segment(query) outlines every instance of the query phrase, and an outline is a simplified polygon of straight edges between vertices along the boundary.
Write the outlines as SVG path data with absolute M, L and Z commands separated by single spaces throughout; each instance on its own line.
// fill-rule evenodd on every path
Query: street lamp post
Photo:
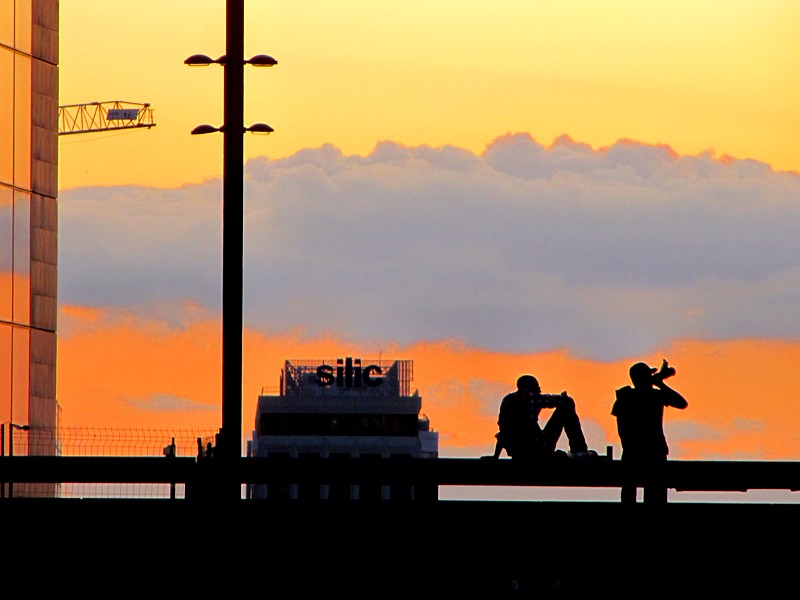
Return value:
M 226 54 L 215 60 L 203 55 L 192 55 L 184 63 L 195 66 L 215 63 L 224 66 L 224 124 L 220 127 L 202 125 L 195 128 L 192 134 L 201 134 L 219 131 L 223 132 L 223 203 L 222 226 L 222 422 L 214 455 L 234 467 L 241 456 L 242 424 L 242 336 L 244 191 L 243 180 L 243 132 L 250 131 L 257 133 L 269 133 L 274 130 L 261 122 L 245 129 L 244 122 L 244 65 L 272 66 L 278 63 L 268 55 L 258 55 L 246 61 L 244 57 L 244 0 L 226 0 Z M 235 491 L 236 497 L 240 497 L 240 491 Z
M 224 69 L 223 194 L 222 311 L 222 342 L 223 346 L 222 367 L 222 409 L 221 450 L 220 455 L 223 460 L 235 460 L 241 457 L 242 398 L 243 236 L 243 158 L 243 131 L 244 51 L 244 0 L 227 0 L 226 47 L 227 60 Z

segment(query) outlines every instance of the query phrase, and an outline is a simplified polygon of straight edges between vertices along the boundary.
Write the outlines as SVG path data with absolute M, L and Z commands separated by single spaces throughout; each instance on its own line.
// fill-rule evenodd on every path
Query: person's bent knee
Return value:
M 566 412 L 576 412 L 576 405 L 574 399 L 568 396 L 564 396 L 562 399 L 558 408 L 559 408 Z

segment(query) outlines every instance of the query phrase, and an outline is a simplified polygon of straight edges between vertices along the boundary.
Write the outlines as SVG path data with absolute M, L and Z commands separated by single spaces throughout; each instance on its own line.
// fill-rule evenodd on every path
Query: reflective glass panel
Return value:
M 14 0 L 0 0 L 0 44 L 4 44 L 8 46 L 13 46 L 14 40 Z
M 11 357 L 12 325 L 0 322 L 0 422 L 8 422 L 11 418 L 11 400 L 12 376 Z
M 19 187 L 30 189 L 31 185 L 31 121 L 32 117 L 31 98 L 31 92 L 32 62 L 30 57 L 17 54 L 15 58 L 15 86 L 14 93 L 15 97 L 14 112 L 14 183 Z
M 14 132 L 13 128 L 14 118 L 14 92 L 12 83 L 14 79 L 14 53 L 10 50 L 0 47 L 0 181 L 13 184 L 13 162 Z
M 16 424 L 27 424 L 29 419 L 29 394 L 30 360 L 30 330 L 22 327 L 13 327 L 12 340 L 12 392 L 11 417 Z
M 15 38 L 14 47 L 24 52 L 31 53 L 32 45 L 32 0 L 16 0 L 15 21 Z
M 31 224 L 30 213 L 30 204 L 31 195 L 26 192 L 15 191 L 14 198 L 14 208 L 13 263 L 13 322 L 29 325 L 30 319 L 30 228 Z
M 12 321 L 12 308 L 13 288 L 12 284 L 13 262 L 13 189 L 0 185 L 0 321 Z

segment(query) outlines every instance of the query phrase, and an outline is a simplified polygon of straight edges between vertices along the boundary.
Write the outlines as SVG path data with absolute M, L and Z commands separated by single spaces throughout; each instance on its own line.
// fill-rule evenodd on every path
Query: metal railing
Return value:
M 108 464 L 106 459 L 123 458 L 166 457 L 188 457 L 192 460 L 205 452 L 209 444 L 214 445 L 216 432 L 208 430 L 183 430 L 132 428 L 90 427 L 47 427 L 2 423 L 0 427 L 0 460 L 7 458 L 20 459 L 27 469 L 39 469 L 38 465 L 47 463 L 52 459 L 67 461 L 54 463 L 61 466 L 69 463 L 71 458 L 97 457 L 104 460 L 90 464 Z M 72 481 L 67 477 L 62 480 L 47 476 L 35 481 L 0 477 L 0 498 L 18 497 L 53 498 L 176 498 L 185 496 L 184 486 L 170 478 L 170 482 L 140 482 L 135 480 L 111 481 L 102 478 Z M 122 473 L 128 472 L 128 467 L 122 467 Z
M 309 457 L 242 458 L 235 461 L 184 457 L 7 457 L 0 458 L 0 481 L 30 484 L 103 484 L 107 485 L 156 484 L 183 487 L 185 499 L 214 499 L 219 482 L 237 482 L 243 485 L 274 484 L 312 484 L 391 485 L 410 484 L 422 489 L 435 490 L 441 486 L 505 486 L 603 488 L 619 488 L 626 483 L 642 486 L 648 483 L 645 477 L 630 479 L 621 461 L 609 459 L 585 462 L 556 462 L 539 464 L 534 468 L 516 463 L 510 459 L 486 460 L 470 458 L 405 459 L 324 459 Z M 666 487 L 680 491 L 745 491 L 758 489 L 795 491 L 800 489 L 800 463 L 769 461 L 676 461 L 667 462 L 663 477 Z M 423 494 L 426 501 L 435 500 L 437 494 Z

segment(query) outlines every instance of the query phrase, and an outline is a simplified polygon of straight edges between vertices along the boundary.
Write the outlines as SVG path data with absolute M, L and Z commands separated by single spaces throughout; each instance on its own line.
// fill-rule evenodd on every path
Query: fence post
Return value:
M 170 445 L 166 446 L 163 451 L 164 454 L 167 459 L 175 458 L 176 454 L 176 447 L 175 438 L 173 437 Z M 174 481 L 170 483 L 170 499 L 173 500 L 176 498 L 176 484 Z
M 9 423 L 9 427 L 8 434 L 9 432 L 8 447 L 8 456 L 13 458 L 13 435 L 14 427 L 12 423 Z M 8 497 L 11 498 L 13 497 L 13 481 L 8 481 Z
M 5 457 L 5 422 L 0 425 L 0 457 Z M 5 498 L 5 483 L 3 480 L 0 484 L 0 498 Z

